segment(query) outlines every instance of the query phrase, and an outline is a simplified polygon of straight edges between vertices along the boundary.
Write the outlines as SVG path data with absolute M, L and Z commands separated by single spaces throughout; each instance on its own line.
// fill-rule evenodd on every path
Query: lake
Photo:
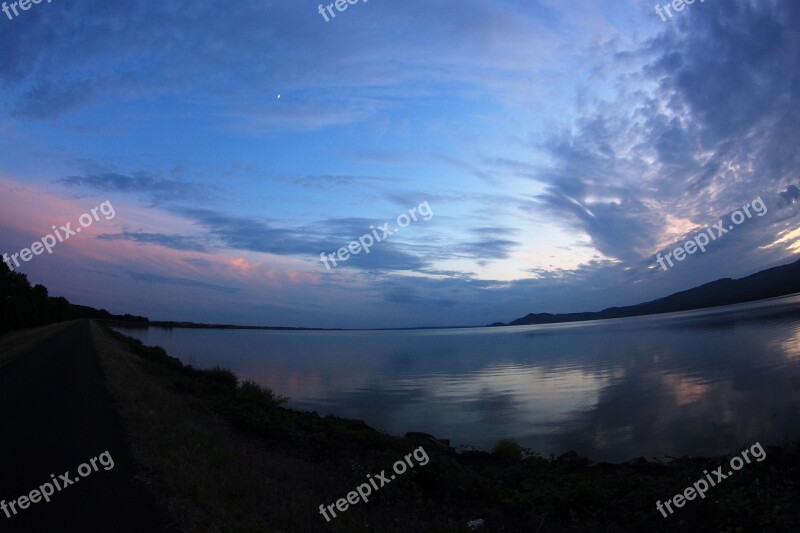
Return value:
M 362 420 L 377 429 L 396 434 L 419 430 L 450 439 L 453 445 L 487 450 L 500 438 L 513 438 L 543 456 L 573 450 L 595 460 L 621 461 L 636 457 L 706 455 L 735 452 L 756 442 L 777 444 L 800 436 L 800 295 L 700 311 L 580 323 L 493 328 L 386 331 L 289 331 L 162 329 L 117 329 L 150 345 L 159 345 L 184 362 L 202 368 L 219 365 L 290 398 L 289 407 Z

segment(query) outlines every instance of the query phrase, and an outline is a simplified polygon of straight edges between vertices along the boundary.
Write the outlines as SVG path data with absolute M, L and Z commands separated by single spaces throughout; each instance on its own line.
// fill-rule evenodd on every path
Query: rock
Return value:
M 482 519 L 476 519 L 478 520 L 473 520 L 467 523 L 467 527 L 470 531 L 474 531 L 478 529 L 483 527 L 485 525 L 485 521 Z

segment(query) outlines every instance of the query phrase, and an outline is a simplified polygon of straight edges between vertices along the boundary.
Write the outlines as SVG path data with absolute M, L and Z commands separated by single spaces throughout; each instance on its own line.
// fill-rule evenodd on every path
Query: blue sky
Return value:
M 583 311 L 636 303 L 724 277 L 738 277 L 793 260 L 800 247 L 797 226 L 800 64 L 800 5 L 787 1 L 711 0 L 693 4 L 663 23 L 649 1 L 373 1 L 355 4 L 326 24 L 315 2 L 101 1 L 56 1 L 36 5 L 11 20 L 0 14 L 0 191 L 0 253 L 13 253 L 106 200 L 117 214 L 21 266 L 30 279 L 77 303 L 164 319 L 285 326 L 378 327 L 477 325 L 510 320 L 531 312 Z M 770 209 L 666 272 L 657 268 L 655 257 L 759 196 Z M 412 225 L 328 272 L 319 259 L 426 201 L 435 215 Z

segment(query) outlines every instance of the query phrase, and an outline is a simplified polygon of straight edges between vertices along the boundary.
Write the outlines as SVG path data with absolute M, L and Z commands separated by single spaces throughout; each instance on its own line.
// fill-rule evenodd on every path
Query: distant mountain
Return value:
M 787 265 L 771 268 L 740 279 L 725 278 L 659 299 L 627 307 L 612 307 L 602 311 L 560 314 L 542 313 L 532 313 L 506 324 L 496 323 L 490 326 L 508 326 L 557 323 L 604 319 L 638 316 L 706 308 L 741 303 L 782 296 L 800 292 L 800 260 Z

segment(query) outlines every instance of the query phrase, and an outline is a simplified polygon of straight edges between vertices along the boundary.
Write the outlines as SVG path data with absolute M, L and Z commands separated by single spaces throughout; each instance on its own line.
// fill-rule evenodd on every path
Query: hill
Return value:
M 83 318 L 96 319 L 109 319 L 131 322 L 148 323 L 148 318 L 130 315 L 114 315 L 103 309 L 98 310 L 90 307 L 72 304 L 65 298 L 49 296 L 48 291 L 44 286 L 39 284 L 32 286 L 24 274 L 11 271 L 5 263 L 0 262 L 0 333 L 7 331 L 41 326 L 58 322 Z
M 631 306 L 608 308 L 598 312 L 586 312 L 561 314 L 541 313 L 532 313 L 506 324 L 496 323 L 490 326 L 509 326 L 558 323 L 628 317 L 692 310 L 735 304 L 782 296 L 800 292 L 800 260 L 793 263 L 768 269 L 740 279 L 724 278 L 684 291 L 651 301 Z

